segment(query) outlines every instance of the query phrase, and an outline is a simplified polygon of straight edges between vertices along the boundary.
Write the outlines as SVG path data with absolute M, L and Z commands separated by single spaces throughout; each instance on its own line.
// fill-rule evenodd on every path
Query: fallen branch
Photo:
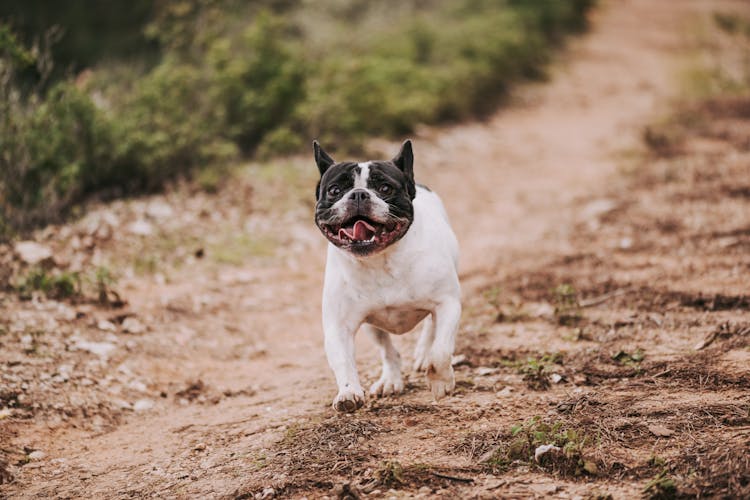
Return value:
M 629 287 L 624 289 L 619 289 L 588 300 L 580 301 L 579 306 L 582 308 L 592 307 L 599 304 L 603 303 L 612 298 L 628 293 L 630 291 Z

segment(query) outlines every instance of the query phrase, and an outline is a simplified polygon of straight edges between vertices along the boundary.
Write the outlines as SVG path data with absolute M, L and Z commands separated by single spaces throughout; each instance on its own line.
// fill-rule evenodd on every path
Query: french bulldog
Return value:
M 461 313 L 460 286 L 458 276 L 458 243 L 449 223 L 446 211 L 438 195 L 414 181 L 412 143 L 408 139 L 394 158 L 388 161 L 337 162 L 314 140 L 314 157 L 321 176 L 316 189 L 315 223 L 329 241 L 323 291 L 322 314 L 326 354 L 339 388 L 332 407 L 339 412 L 354 412 L 365 404 L 365 395 L 356 369 L 354 339 L 360 327 L 370 335 L 379 348 L 382 360 L 382 375 L 369 389 L 370 394 L 377 397 L 400 393 L 404 388 L 400 357 L 389 336 L 407 333 L 423 322 L 415 353 L 414 370 L 426 372 L 427 382 L 436 400 L 450 393 L 456 386 L 451 361 Z

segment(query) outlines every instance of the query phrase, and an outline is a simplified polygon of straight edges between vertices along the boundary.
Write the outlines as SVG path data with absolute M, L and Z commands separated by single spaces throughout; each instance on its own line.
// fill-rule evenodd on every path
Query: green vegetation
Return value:
M 583 454 L 594 440 L 582 430 L 569 428 L 562 421 L 546 422 L 538 415 L 521 424 L 514 425 L 486 461 L 489 466 L 498 471 L 507 471 L 513 463 L 536 464 L 544 469 L 565 475 L 579 476 L 586 474 L 596 475 L 598 471 L 597 463 Z M 550 445 L 558 447 L 538 457 L 534 456 L 539 446 Z
M 538 358 L 529 357 L 525 363 L 519 363 L 518 372 L 523 375 L 523 379 L 529 388 L 535 390 L 546 390 L 550 385 L 550 374 L 563 364 L 563 357 L 561 353 L 557 352 L 544 355 Z
M 555 305 L 554 314 L 558 324 L 566 326 L 572 326 L 578 324 L 583 317 L 581 305 L 580 305 L 577 291 L 571 284 L 560 284 L 552 290 L 554 305 Z
M 699 26 L 702 36 L 700 42 L 691 55 L 689 63 L 683 75 L 684 96 L 691 100 L 747 95 L 750 90 L 750 66 L 749 62 L 750 52 L 750 17 L 733 12 L 715 12 L 713 18 L 713 26 Z M 693 122 L 698 114 L 693 113 Z
M 58 299 L 63 299 L 80 295 L 81 291 L 81 279 L 79 273 L 62 272 L 55 274 L 50 274 L 42 268 L 32 268 L 19 282 L 16 287 L 22 297 L 30 297 L 33 291 L 40 291 L 49 298 Z
M 90 272 L 85 273 L 64 271 L 49 271 L 41 267 L 32 267 L 27 270 L 24 275 L 18 277 L 14 287 L 18 292 L 21 298 L 30 299 L 34 292 L 39 292 L 52 299 L 59 300 L 68 299 L 97 301 L 104 305 L 111 305 L 122 301 L 119 296 L 113 289 L 116 280 L 110 270 L 105 267 L 100 266 Z
M 331 0 L 316 3 L 215 0 L 186 0 L 160 3 L 141 0 L 123 19 L 127 34 L 99 33 L 91 21 L 99 15 L 78 7 L 56 17 L 45 11 L 39 2 L 13 3 L 24 16 L 17 23 L 23 39 L 5 24 L 0 29 L 0 238 L 9 237 L 13 231 L 54 220 L 92 193 L 111 196 L 158 189 L 169 179 L 198 172 L 202 184 L 215 189 L 215 176 L 200 173 L 204 168 L 225 165 L 242 155 L 264 158 L 302 150 L 314 136 L 346 152 L 360 148 L 367 137 L 378 135 L 396 137 L 412 131 L 417 124 L 459 119 L 489 112 L 516 80 L 541 77 L 551 53 L 567 33 L 582 29 L 592 0 L 479 0 L 411 2 L 343 2 Z M 56 18 L 62 29 L 42 32 Z M 101 13 L 105 30 L 112 16 Z M 67 77 L 67 67 L 80 73 Z M 47 40 L 32 47 L 29 40 Z
M 374 471 L 373 475 L 378 485 L 388 488 L 396 487 L 404 484 L 404 469 L 400 462 L 392 460 L 382 462 L 378 468 Z
M 644 487 L 643 492 L 645 497 L 654 500 L 663 500 L 675 498 L 677 497 L 677 486 L 674 479 L 668 475 L 668 470 L 664 469 Z

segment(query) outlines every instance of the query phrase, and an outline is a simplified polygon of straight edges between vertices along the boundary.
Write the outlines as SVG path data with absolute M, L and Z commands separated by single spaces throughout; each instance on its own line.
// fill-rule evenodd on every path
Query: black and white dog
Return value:
M 316 224 L 329 241 L 323 295 L 322 313 L 326 353 L 338 385 L 338 393 L 332 405 L 338 411 L 352 412 L 364 405 L 365 399 L 355 364 L 354 337 L 361 325 L 379 345 L 383 362 L 382 375 L 370 388 L 370 394 L 377 396 L 400 393 L 403 389 L 400 355 L 391 343 L 390 334 L 405 334 L 424 319 L 422 331 L 416 347 L 414 369 L 426 371 L 428 383 L 435 398 L 439 399 L 452 391 L 455 385 L 451 359 L 461 313 L 460 288 L 457 271 L 458 245 L 440 198 L 428 189 L 415 183 L 413 172 L 413 155 L 411 142 L 406 140 L 397 155 L 391 161 L 345 162 L 337 163 L 314 141 L 314 156 L 321 175 L 316 191 Z

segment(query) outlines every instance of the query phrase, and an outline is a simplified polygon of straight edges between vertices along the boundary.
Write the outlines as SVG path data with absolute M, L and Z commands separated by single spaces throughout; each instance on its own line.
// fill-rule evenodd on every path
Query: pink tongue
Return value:
M 354 241 L 365 241 L 370 239 L 375 233 L 375 228 L 366 222 L 359 219 L 350 230 L 342 228 L 339 231 L 339 235 L 340 239 L 344 234 L 350 239 Z
M 375 232 L 374 228 L 365 222 L 360 220 L 355 223 L 353 230 L 355 240 L 368 240 Z

